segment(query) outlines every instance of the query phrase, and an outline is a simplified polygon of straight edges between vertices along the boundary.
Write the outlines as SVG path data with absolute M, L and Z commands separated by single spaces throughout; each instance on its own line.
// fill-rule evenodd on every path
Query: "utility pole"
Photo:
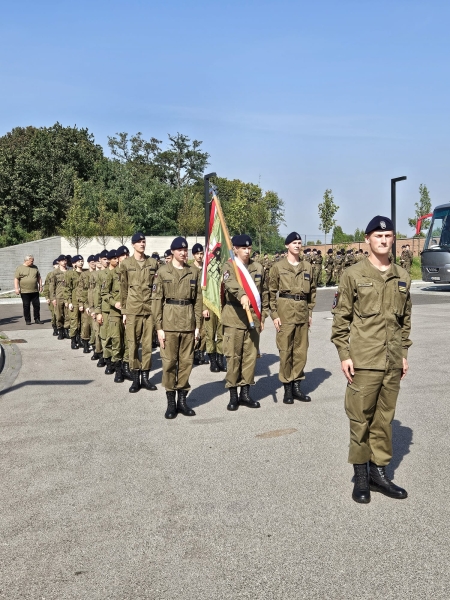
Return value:
M 217 173 L 213 172 L 204 176 L 204 192 L 205 214 L 205 257 L 206 255 L 207 249 L 209 241 L 209 229 L 210 207 L 210 196 L 209 192 L 210 182 L 209 183 L 210 178 L 217 177 Z
M 393 223 L 394 229 L 394 236 L 396 235 L 397 231 L 396 218 L 396 184 L 398 181 L 402 181 L 407 179 L 406 175 L 401 177 L 391 179 L 391 219 Z M 394 241 L 392 251 L 394 257 L 394 261 L 396 264 L 396 237 L 395 236 Z

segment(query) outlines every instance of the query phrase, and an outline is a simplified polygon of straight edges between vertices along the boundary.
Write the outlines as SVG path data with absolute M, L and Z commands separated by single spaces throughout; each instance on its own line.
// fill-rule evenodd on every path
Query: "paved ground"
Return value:
M 449 454 L 448 417 L 449 376 L 448 333 L 450 309 L 445 296 L 430 308 L 435 296 L 419 291 L 415 296 L 410 373 L 403 384 L 394 426 L 395 454 L 390 473 L 410 492 L 407 501 L 396 501 L 374 494 L 370 505 L 358 505 L 351 501 L 352 469 L 347 463 L 348 424 L 343 410 L 344 383 L 336 353 L 329 341 L 331 321 L 329 311 L 315 313 L 305 389 L 312 397 L 312 404 L 283 405 L 277 377 L 278 360 L 271 323 L 263 334 L 254 395 L 261 400 L 261 409 L 228 413 L 221 375 L 211 374 L 206 366 L 195 367 L 191 381 L 197 417 L 165 421 L 163 390 L 129 395 L 126 384 L 116 384 L 79 351 L 71 351 L 67 341 L 57 341 L 48 330 L 33 326 L 15 330 L 9 336 L 27 341 L 7 349 L 10 366 L 13 352 L 23 361 L 16 380 L 8 368 L 0 377 L 0 384 L 8 386 L 0 396 L 2 476 L 0 523 L 1 600 L 100 600 L 333 599 L 449 599 L 450 503 L 446 459 Z M 154 353 L 155 380 L 161 382 L 161 363 Z M 418 297 L 431 298 L 423 305 Z

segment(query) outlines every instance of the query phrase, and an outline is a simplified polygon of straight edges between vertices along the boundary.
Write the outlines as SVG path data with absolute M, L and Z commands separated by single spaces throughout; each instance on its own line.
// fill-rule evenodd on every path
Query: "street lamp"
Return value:
M 209 179 L 217 176 L 216 172 L 212 172 L 204 176 L 204 192 L 205 214 L 205 257 L 206 255 L 206 249 L 208 245 L 209 241 L 208 237 L 209 235 L 210 197 L 209 196 Z
M 394 241 L 392 251 L 394 258 L 394 262 L 396 262 L 396 235 L 397 231 L 396 222 L 396 184 L 398 181 L 402 181 L 407 179 L 406 175 L 401 177 L 391 179 L 391 219 L 393 223 L 394 229 Z

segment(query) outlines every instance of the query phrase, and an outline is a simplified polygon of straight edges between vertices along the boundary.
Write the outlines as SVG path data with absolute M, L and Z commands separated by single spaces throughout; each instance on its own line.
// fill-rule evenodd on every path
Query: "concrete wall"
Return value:
M 35 259 L 34 264 L 39 268 L 43 281 L 48 272 L 52 269 L 52 261 L 61 254 L 61 236 L 53 237 L 8 247 L 0 249 L 0 293 L 14 289 L 14 273 L 18 265 L 23 264 L 25 255 L 33 255 Z

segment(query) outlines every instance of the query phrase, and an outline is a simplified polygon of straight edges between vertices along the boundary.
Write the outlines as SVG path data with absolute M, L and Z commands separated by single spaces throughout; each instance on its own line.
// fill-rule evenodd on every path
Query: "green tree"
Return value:
M 186 236 L 191 235 L 195 235 L 197 237 L 200 233 L 204 233 L 205 225 L 205 213 L 201 195 L 191 190 L 186 190 L 184 195 L 183 202 L 178 212 L 177 221 L 178 227 L 181 234 Z
M 118 199 L 117 208 L 115 212 L 113 212 L 109 223 L 109 229 L 111 236 L 119 240 L 122 246 L 126 240 L 126 239 L 133 235 L 135 231 L 135 227 L 133 219 L 129 216 L 125 210 L 123 199 Z
M 102 245 L 105 250 L 108 243 L 111 236 L 112 238 L 113 222 L 113 213 L 107 209 L 106 202 L 102 199 L 99 203 L 97 208 L 97 212 L 95 234 L 96 239 L 98 243 Z
M 361 242 L 365 241 L 365 231 L 366 230 L 357 228 L 354 233 L 354 241 L 357 242 Z
M 250 222 L 252 229 L 256 232 L 258 239 L 259 252 L 261 253 L 262 249 L 262 239 L 270 232 L 271 216 L 266 199 L 264 196 L 251 205 Z
M 415 218 L 408 218 L 408 222 L 409 226 L 415 229 L 419 218 L 423 216 L 432 212 L 432 205 L 428 190 L 426 185 L 420 183 L 419 188 L 420 197 L 419 202 L 415 203 Z M 421 229 L 429 229 L 431 221 L 428 219 L 421 222 L 420 232 L 419 236 L 424 237 Z
M 82 196 L 80 183 L 76 178 L 74 181 L 74 195 L 64 220 L 59 231 L 60 235 L 67 239 L 71 245 L 76 248 L 76 253 L 79 254 L 79 250 L 90 242 L 95 234 L 96 228 L 95 224 L 92 222 L 89 210 Z
M 325 233 L 325 243 L 326 245 L 326 236 L 332 229 L 335 225 L 337 221 L 333 218 L 339 208 L 334 202 L 334 200 L 331 189 L 326 189 L 326 190 L 323 196 L 323 201 L 318 207 L 319 216 L 321 222 L 318 228 Z
M 332 239 L 333 244 L 346 244 L 350 243 L 354 241 L 354 237 L 353 235 L 344 233 L 341 226 L 337 225 L 333 228 Z

